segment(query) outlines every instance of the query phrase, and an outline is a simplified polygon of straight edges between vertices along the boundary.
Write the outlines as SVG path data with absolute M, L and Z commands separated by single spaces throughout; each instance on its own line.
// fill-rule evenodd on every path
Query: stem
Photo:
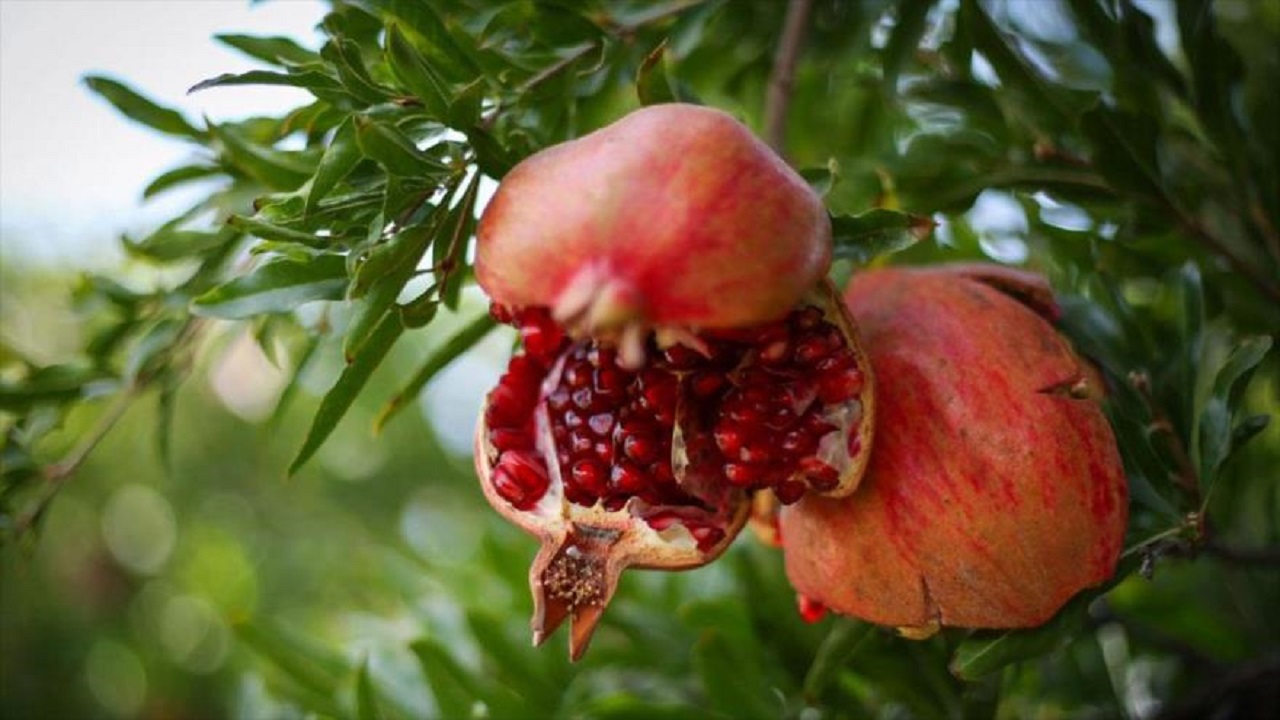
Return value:
M 48 466 L 44 470 L 45 485 L 42 493 L 18 519 L 15 525 L 15 537 L 21 537 L 27 532 L 66 483 L 76 472 L 92 452 L 115 426 L 130 406 L 140 390 L 137 385 L 131 385 L 120 393 L 109 407 L 99 419 L 89 434 L 74 447 L 59 461 Z
M 1239 548 L 1223 545 L 1215 541 L 1210 541 L 1203 546 L 1206 552 L 1224 561 L 1245 565 L 1254 565 L 1263 566 L 1280 565 L 1280 547 Z
M 781 152 L 784 142 L 787 112 L 790 102 L 795 70 L 811 8 L 812 0 L 791 0 L 788 6 L 784 25 L 768 83 L 764 119 L 764 138 L 775 151 Z
M 1251 283 L 1260 292 L 1274 302 L 1280 303 L 1280 286 L 1258 272 L 1257 268 L 1229 250 L 1224 243 L 1211 233 L 1193 217 L 1174 205 L 1166 196 L 1162 198 L 1164 207 L 1174 214 L 1177 223 L 1184 231 L 1208 250 L 1226 260 L 1233 270 Z

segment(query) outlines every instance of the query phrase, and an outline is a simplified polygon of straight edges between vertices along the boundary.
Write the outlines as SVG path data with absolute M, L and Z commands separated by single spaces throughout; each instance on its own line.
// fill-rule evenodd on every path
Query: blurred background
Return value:
M 474 487 L 469 440 L 481 398 L 503 367 L 514 338 L 497 331 L 436 376 L 409 411 L 376 436 L 370 429 L 383 401 L 485 301 L 470 287 L 455 314 L 442 310 L 429 332 L 405 333 L 315 458 L 291 479 L 286 470 L 343 362 L 336 341 L 300 364 L 295 336 L 267 337 L 262 324 L 214 321 L 198 353 L 172 359 L 192 371 L 178 389 L 118 407 L 109 386 L 88 384 L 73 410 L 44 418 L 39 461 L 71 460 L 117 407 L 123 416 L 61 490 L 34 535 L 0 548 L 0 718 L 581 717 L 689 717 L 713 709 L 724 717 L 1201 717 L 1251 717 L 1275 705 L 1280 679 L 1280 558 L 1280 427 L 1255 424 L 1247 450 L 1230 456 L 1208 507 L 1226 544 L 1199 557 L 1169 479 L 1171 462 L 1143 407 L 1116 404 L 1136 499 L 1127 577 L 1104 599 L 1035 635 L 993 642 L 992 662 L 955 663 L 968 638 L 959 631 L 916 643 L 842 617 L 802 623 L 777 554 L 744 534 L 722 561 L 686 574 L 629 573 L 584 662 L 570 666 L 561 637 L 529 648 L 527 568 L 534 542 L 497 518 Z M 1216 255 L 1178 235 L 1167 214 L 1138 209 L 1114 151 L 1046 110 L 1045 100 L 1093 92 L 1160 122 L 1162 182 L 1226 237 L 1241 237 L 1232 152 L 1274 169 L 1276 159 L 1243 143 L 1225 150 L 1208 106 L 1274 120 L 1280 2 L 1213 2 L 1210 12 L 1242 61 L 1217 75 L 1232 102 L 1192 106 L 1183 83 L 1152 72 L 1198 77 L 1198 62 L 1236 55 L 1187 49 L 1195 1 L 819 1 L 796 82 L 786 147 L 798 167 L 841 169 L 828 205 L 848 214 L 882 202 L 935 218 L 936 237 L 895 257 L 901 263 L 983 258 L 1049 272 L 1069 307 L 1066 321 L 1116 380 L 1125 368 L 1147 370 L 1187 433 L 1186 387 L 1221 370 L 1244 335 L 1275 338 L 1280 312 Z M 120 237 L 143 237 L 218 185 L 199 181 L 142 199 L 155 176 L 191 160 L 193 146 L 127 120 L 82 82 L 87 73 L 113 76 L 200 126 L 279 116 L 315 99 L 301 88 L 244 86 L 186 92 L 203 79 L 263 65 L 211 38 L 222 33 L 288 37 L 312 51 L 329 40 L 316 26 L 336 8 L 397 6 L 395 2 L 0 0 L 0 346 L 4 368 L 74 363 L 110 323 L 110 297 L 166 297 L 182 271 L 123 251 Z M 786 4 L 772 1 L 563 2 L 430 2 L 461 38 L 492 31 L 523 53 L 497 84 L 520 119 L 507 145 L 526 149 L 587 131 L 635 106 L 635 67 L 665 40 L 674 83 L 760 127 L 760 109 Z M 1280 365 L 1272 351 L 1245 392 L 1232 391 L 1224 422 L 1280 411 Z M 1202 328 L 1183 313 L 1203 302 L 1203 356 L 1175 366 Z M 516 93 L 521 81 L 576 56 L 537 93 Z M 602 17 L 636 24 L 621 42 L 594 24 Z M 313 302 L 294 311 L 299 326 L 315 327 L 321 314 Z M 584 35 L 610 49 L 598 59 L 578 52 Z M 1080 183 L 1079 153 L 1095 158 L 1100 171 Z M 1248 136 L 1274 149 L 1274 133 L 1255 121 Z M 984 35 L 971 24 L 989 15 L 1001 34 Z M 298 150 L 306 141 L 292 134 L 274 147 Z M 3 461 L 13 467 L 18 447 L 6 444 Z

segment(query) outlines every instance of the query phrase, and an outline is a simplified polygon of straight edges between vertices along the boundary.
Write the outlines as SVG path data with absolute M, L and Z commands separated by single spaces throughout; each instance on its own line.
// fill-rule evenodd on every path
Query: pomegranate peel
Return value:
M 878 436 L 865 480 L 855 494 L 839 500 L 810 495 L 780 511 L 781 538 L 788 577 L 799 593 L 838 612 L 897 627 L 910 637 L 924 637 L 944 626 L 979 628 L 1031 627 L 1047 621 L 1073 594 L 1111 578 L 1122 544 L 1127 516 L 1127 485 L 1115 440 L 1096 398 L 1097 375 L 1051 326 L 1057 310 L 1044 279 L 1020 271 L 984 266 L 875 270 L 856 276 L 845 296 L 862 331 L 878 380 Z M 768 524 L 770 508 L 763 507 L 756 521 Z

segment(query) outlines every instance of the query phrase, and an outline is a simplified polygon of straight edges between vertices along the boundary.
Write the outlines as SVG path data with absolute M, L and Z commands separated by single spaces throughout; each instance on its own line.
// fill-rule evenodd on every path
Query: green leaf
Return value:
M 336 130 L 320 161 L 312 181 L 305 205 L 305 215 L 311 215 L 319 201 L 328 195 L 330 191 L 352 171 L 362 158 L 359 146 L 356 140 L 354 122 L 349 116 Z
M 320 61 L 320 56 L 316 52 L 303 47 L 290 38 L 284 37 L 264 37 L 234 34 L 215 34 L 214 39 L 251 57 L 279 66 L 302 65 Z
M 415 35 L 415 45 L 423 55 L 427 66 L 436 74 L 448 83 L 468 84 L 481 73 L 471 55 L 455 39 L 445 24 L 428 3 L 417 0 L 376 0 L 388 14 L 400 21 L 398 24 Z
M 917 0 L 908 2 L 900 2 L 895 5 L 894 25 L 882 54 L 883 81 L 886 92 L 892 96 L 897 93 L 897 80 L 902 68 L 918 49 L 920 40 L 927 27 L 927 17 L 934 3 L 930 0 Z
M 27 411 L 35 405 L 67 402 L 84 397 L 90 385 L 108 379 L 109 375 L 99 369 L 75 365 L 52 365 L 37 370 L 22 380 L 12 380 L 0 375 L 0 410 L 19 413 Z
M 1090 595 L 1076 597 L 1052 619 L 1040 627 L 1024 630 L 1000 631 L 977 631 L 958 645 L 948 667 L 954 676 L 966 680 L 974 680 L 1012 664 L 1044 655 L 1070 643 L 1085 623 L 1088 605 L 1094 597 Z
M 237 638 L 252 650 L 262 655 L 287 677 L 301 687 L 313 693 L 313 698 L 328 700 L 347 671 L 340 657 L 332 653 L 327 647 L 300 634 L 270 624 L 253 622 L 241 622 L 232 626 Z
M 375 432 L 380 432 L 387 422 L 393 417 L 406 405 L 418 396 L 429 381 L 450 363 L 477 343 L 491 331 L 496 325 L 495 321 L 486 313 L 475 318 L 436 349 L 416 372 L 409 382 L 404 385 L 382 408 L 374 422 Z
M 407 283 L 412 277 L 417 265 L 435 236 L 438 224 L 431 222 L 410 227 L 394 236 L 388 243 L 378 246 L 357 272 L 356 280 L 353 286 L 353 297 L 365 285 L 369 288 L 367 294 L 356 306 L 344 340 L 344 356 L 349 359 L 355 356 L 390 309 Z
M 199 140 L 205 140 L 205 133 L 194 127 L 177 111 L 159 105 L 141 95 L 129 87 L 115 80 L 103 76 L 89 75 L 83 79 L 88 88 L 111 103 L 114 107 L 129 118 L 163 133 Z
M 222 169 L 216 166 L 204 165 L 185 165 L 166 172 L 155 178 L 144 190 L 142 195 L 144 199 L 149 199 L 165 191 L 186 183 L 222 174 Z
M 181 217 L 177 223 L 167 223 L 143 239 L 136 242 L 125 236 L 120 239 L 126 251 L 131 255 L 160 263 L 188 260 L 205 254 L 235 240 L 240 234 L 233 228 L 224 228 L 218 232 L 182 230 L 177 228 L 182 221 Z
M 853 215 L 832 215 L 834 255 L 837 259 L 848 259 L 863 266 L 879 256 L 902 250 L 929 236 L 936 224 L 929 218 L 880 208 Z
M 238 129 L 230 125 L 211 125 L 210 130 L 221 146 L 222 156 L 227 163 L 271 189 L 279 191 L 294 191 L 309 179 L 314 171 L 314 164 L 310 162 L 299 152 L 283 151 L 260 145 L 242 137 Z
M 426 60 L 404 36 L 398 25 L 392 24 L 387 31 L 386 43 L 388 64 L 398 79 L 421 101 L 430 115 L 437 119 L 445 119 L 449 113 L 449 102 L 447 86 L 430 67 Z
M 834 624 L 818 648 L 812 664 L 805 676 L 803 685 L 806 698 L 812 699 L 820 697 L 828 686 L 835 681 L 839 672 L 850 662 L 869 636 L 876 629 L 873 625 L 850 618 L 840 618 Z
M 675 87 L 667 71 L 665 59 L 665 40 L 646 56 L 637 70 L 635 86 L 638 98 L 642 106 L 676 102 L 677 98 Z
M 779 716 L 782 707 L 771 704 L 767 695 L 768 687 L 763 681 L 758 665 L 741 656 L 720 630 L 711 628 L 704 630 L 692 648 L 692 661 L 710 704 L 720 712 L 734 718 L 774 718 Z
M 830 158 L 826 167 L 820 168 L 808 168 L 800 170 L 799 173 L 819 197 L 826 198 L 839 180 L 839 166 L 835 158 Z
M 216 287 L 195 299 L 191 307 L 193 314 L 226 319 L 240 319 L 268 313 L 291 311 L 305 302 L 340 299 L 347 284 L 346 266 L 341 256 L 324 255 L 307 262 L 284 259 L 268 262 L 248 274 Z
M 132 384 L 144 384 L 148 376 L 163 371 L 175 342 L 185 326 L 184 322 L 172 317 L 162 317 L 150 324 L 129 349 L 123 372 L 124 376 Z
M 332 244 L 332 239 L 317 236 L 253 218 L 236 215 L 228 219 L 227 224 L 261 239 L 284 243 L 290 243 L 318 249 L 328 248 Z
M 374 371 L 381 363 L 404 329 L 396 313 L 388 313 L 375 329 L 359 354 L 352 359 L 323 399 L 301 448 L 289 468 L 289 474 L 293 475 L 310 459 L 334 430 Z
M 344 90 L 343 85 L 332 77 L 324 73 L 316 71 L 292 71 L 284 73 L 262 70 L 255 70 L 242 73 L 226 73 L 204 80 L 189 88 L 188 93 L 193 93 L 217 87 L 238 86 L 282 86 L 299 88 L 321 93 L 331 93 Z
M 1153 117 L 1123 112 L 1099 105 L 1081 115 L 1080 122 L 1081 131 L 1092 144 L 1093 163 L 1101 175 L 1117 190 L 1134 194 L 1154 200 L 1165 196 L 1159 172 L 1157 156 L 1157 142 L 1159 138 L 1159 128 Z
M 362 152 L 380 164 L 391 174 L 414 178 L 427 177 L 445 178 L 449 173 L 450 169 L 419 150 L 409 138 L 391 125 L 375 121 L 365 116 L 355 116 L 355 123 L 357 141 Z
M 436 702 L 440 717 L 447 718 L 468 718 L 473 716 L 472 706 L 480 697 L 479 690 L 468 671 L 456 662 L 444 646 L 430 639 L 424 638 L 412 643 L 411 648 L 415 654 Z
M 358 720 L 382 720 L 384 716 L 379 707 L 374 689 L 370 677 L 367 658 L 361 665 L 358 672 L 356 685 L 357 715 Z
M 388 90 L 379 86 L 369 74 L 358 46 L 353 41 L 342 38 L 335 38 L 325 45 L 321 52 L 322 57 L 337 71 L 342 86 L 353 96 L 367 105 L 375 105 L 388 100 L 393 96 Z

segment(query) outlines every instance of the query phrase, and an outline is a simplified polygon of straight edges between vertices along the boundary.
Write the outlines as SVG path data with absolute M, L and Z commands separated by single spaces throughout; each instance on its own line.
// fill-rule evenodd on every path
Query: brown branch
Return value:
M 791 0 L 788 6 L 784 25 L 768 82 L 765 107 L 763 131 L 766 142 L 781 154 L 783 148 L 787 113 L 790 102 L 796 64 L 804 37 L 812 4 L 811 0 Z
M 1209 251 L 1224 259 L 1232 270 L 1248 281 L 1261 293 L 1276 303 L 1280 303 L 1280 285 L 1261 274 L 1255 266 L 1232 252 L 1223 241 L 1216 237 L 1195 218 L 1178 207 L 1168 198 L 1164 196 L 1163 203 L 1166 209 L 1174 214 L 1174 218 L 1183 231 Z
M 1205 552 L 1227 562 L 1244 565 L 1271 566 L 1280 566 L 1280 547 L 1265 547 L 1247 548 L 1224 545 L 1214 540 L 1211 540 L 1204 545 Z

